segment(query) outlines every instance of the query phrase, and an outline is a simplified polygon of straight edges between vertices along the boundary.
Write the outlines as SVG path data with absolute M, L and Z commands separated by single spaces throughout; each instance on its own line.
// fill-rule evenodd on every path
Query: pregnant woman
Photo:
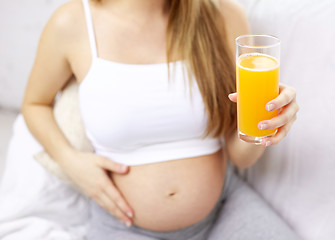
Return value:
M 257 221 L 248 210 L 239 211 L 239 207 L 225 207 L 234 191 L 244 184 L 232 173 L 232 164 L 228 164 L 228 159 L 239 168 L 246 168 L 256 162 L 267 146 L 276 144 L 284 138 L 295 119 L 298 108 L 295 99 L 295 89 L 281 85 L 279 96 L 267 104 L 274 110 L 281 109 L 278 117 L 260 122 L 264 129 L 280 128 L 276 135 L 266 139 L 258 146 L 240 141 L 236 133 L 236 106 L 234 57 L 234 41 L 237 36 L 249 33 L 246 17 L 238 4 L 227 0 L 73 0 L 58 9 L 48 22 L 42 34 L 36 58 L 26 90 L 22 110 L 25 121 L 31 133 L 79 188 L 90 198 L 91 217 L 88 238 L 97 240 L 110 239 L 229 239 L 233 234 L 229 229 L 217 234 L 219 228 L 224 229 L 225 212 L 229 212 L 239 216 L 241 237 L 236 239 L 253 239 L 248 237 L 257 235 L 261 239 L 269 239 L 271 229 L 281 229 L 283 236 L 271 236 L 271 239 L 294 239 L 294 234 L 262 203 L 258 211 L 267 216 L 265 231 L 255 234 Z M 95 149 L 95 153 L 79 152 L 73 148 L 58 127 L 53 116 L 52 105 L 56 95 L 67 83 L 73 75 L 78 80 L 80 110 L 88 137 Z M 249 190 L 240 195 L 240 207 L 248 206 Z M 253 220 L 243 226 L 243 221 L 248 218 Z

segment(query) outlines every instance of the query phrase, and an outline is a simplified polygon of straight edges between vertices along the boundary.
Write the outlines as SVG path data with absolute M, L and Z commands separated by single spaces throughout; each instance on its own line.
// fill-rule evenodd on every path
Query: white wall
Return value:
M 33 63 L 40 35 L 45 24 L 52 13 L 58 6 L 66 2 L 66 0 L 2 0 L 0 3 L 0 107 L 19 109 L 23 98 L 24 89 Z

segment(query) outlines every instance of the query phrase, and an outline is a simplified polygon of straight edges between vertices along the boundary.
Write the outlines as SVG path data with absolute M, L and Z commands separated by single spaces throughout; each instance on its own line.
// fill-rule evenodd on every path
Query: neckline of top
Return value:
M 93 63 L 95 59 L 96 60 L 112 64 L 120 66 L 133 67 L 154 67 L 165 66 L 170 65 L 168 66 L 175 64 L 180 64 L 184 62 L 183 60 L 178 60 L 169 62 L 155 63 L 147 63 L 141 64 L 127 63 L 119 62 L 107 59 L 105 59 L 97 56 L 92 59 L 92 61 Z

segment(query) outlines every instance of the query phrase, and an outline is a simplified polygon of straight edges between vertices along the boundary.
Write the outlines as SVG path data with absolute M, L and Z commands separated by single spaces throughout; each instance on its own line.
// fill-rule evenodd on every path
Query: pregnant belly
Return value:
M 222 151 L 213 154 L 199 157 L 198 157 L 137 166 L 132 166 L 128 175 L 112 175 L 113 181 L 133 209 L 135 214 L 133 223 L 142 228 L 154 231 L 171 231 L 190 226 L 204 219 L 210 212 L 217 202 L 220 196 L 224 180 L 225 168 L 225 162 L 222 158 Z

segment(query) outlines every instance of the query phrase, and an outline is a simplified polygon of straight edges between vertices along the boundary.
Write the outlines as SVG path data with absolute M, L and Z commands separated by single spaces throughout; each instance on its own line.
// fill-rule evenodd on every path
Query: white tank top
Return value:
M 80 109 L 87 135 L 95 150 L 96 154 L 104 156 L 116 162 L 127 165 L 139 165 L 206 155 L 218 151 L 222 146 L 219 138 L 203 137 L 207 124 L 207 116 L 202 98 L 196 82 L 193 78 L 192 97 L 191 99 L 188 80 L 183 71 L 184 65 L 182 61 L 170 63 L 171 73 L 170 80 L 168 76 L 168 63 L 154 64 L 124 64 L 102 59 L 98 57 L 94 31 L 88 0 L 83 0 L 84 8 L 88 30 L 92 57 L 92 62 L 89 70 L 79 87 L 79 99 Z

